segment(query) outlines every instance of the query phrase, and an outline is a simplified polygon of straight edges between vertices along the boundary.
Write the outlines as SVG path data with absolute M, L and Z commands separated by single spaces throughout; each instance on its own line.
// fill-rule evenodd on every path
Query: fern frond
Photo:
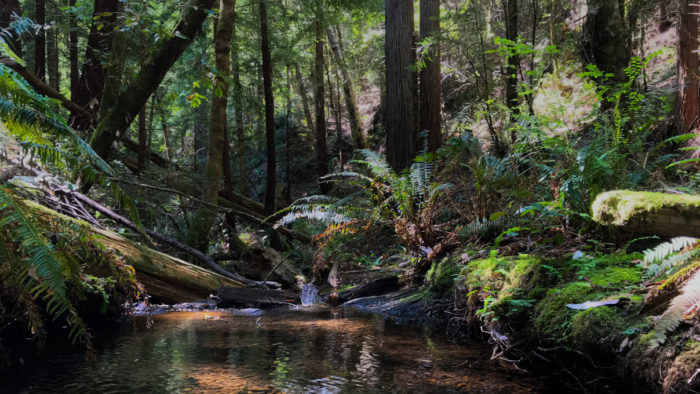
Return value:
M 658 320 L 655 325 L 652 338 L 650 342 L 650 347 L 657 347 L 665 342 L 667 334 L 675 330 L 683 320 L 685 316 L 697 308 L 700 302 L 700 269 L 697 269 L 689 280 L 685 284 L 681 290 L 681 294 L 673 299 L 669 307 Z
M 699 239 L 690 237 L 675 237 L 669 241 L 661 244 L 651 249 L 648 249 L 643 252 L 644 256 L 644 263 L 649 264 L 664 259 L 672 254 L 697 243 Z

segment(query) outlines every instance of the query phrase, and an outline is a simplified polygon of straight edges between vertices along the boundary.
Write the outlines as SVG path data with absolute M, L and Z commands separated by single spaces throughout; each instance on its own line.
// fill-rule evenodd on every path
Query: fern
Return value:
M 700 269 L 696 269 L 695 273 L 692 276 L 685 284 L 681 290 L 681 294 L 673 299 L 669 307 L 656 322 L 650 343 L 650 347 L 657 347 L 665 342 L 667 333 L 673 331 L 678 327 L 685 317 L 697 311 L 700 304 Z
M 653 278 L 657 277 L 668 272 L 673 268 L 678 266 L 690 260 L 700 254 L 700 248 L 694 248 L 683 253 L 677 253 L 698 243 L 698 239 L 689 237 L 675 237 L 669 241 L 662 243 L 654 248 L 650 249 L 644 251 L 644 263 L 647 268 L 648 275 Z

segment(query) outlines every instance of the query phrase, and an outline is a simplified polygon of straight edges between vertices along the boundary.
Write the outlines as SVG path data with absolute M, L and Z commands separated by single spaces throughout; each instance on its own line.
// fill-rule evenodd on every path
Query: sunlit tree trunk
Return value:
M 80 76 L 79 72 L 78 47 L 78 33 L 77 18 L 75 14 L 71 12 L 69 15 L 69 41 L 68 45 L 69 57 L 69 74 L 70 84 L 71 100 L 74 100 L 77 95 L 78 87 Z M 76 4 L 76 0 L 70 0 L 69 4 L 72 9 Z
M 386 76 L 386 97 L 385 120 L 387 135 L 386 151 L 387 161 L 395 171 L 400 171 L 410 166 L 415 155 L 416 139 L 416 120 L 417 116 L 414 112 L 414 73 L 411 68 L 414 55 L 413 42 L 414 20 L 414 9 L 412 1 L 396 0 L 385 0 L 386 38 L 385 46 Z
M 261 35 L 262 66 L 265 104 L 265 127 L 267 162 L 267 175 L 265 195 L 265 211 L 267 215 L 274 213 L 275 208 L 276 186 L 276 162 L 275 139 L 274 108 L 274 99 L 272 89 L 272 71 L 267 14 L 267 0 L 259 0 Z
M 511 124 L 516 123 L 519 112 L 519 104 L 517 88 L 518 79 L 517 74 L 520 62 L 519 56 L 511 53 L 507 58 L 507 62 L 505 66 L 506 79 L 505 80 L 505 96 L 506 104 L 510 112 L 510 116 Z M 516 43 L 518 35 L 518 9 L 517 0 L 504 0 L 504 4 L 506 13 L 506 38 L 511 41 Z M 511 134 L 511 141 L 515 143 L 516 134 L 514 128 Z
M 345 101 L 348 114 L 352 137 L 355 148 L 360 149 L 366 148 L 366 143 L 362 126 L 360 114 L 357 105 L 353 84 L 349 74 L 338 35 L 336 32 L 336 27 L 331 26 L 327 28 L 327 33 L 329 44 L 333 53 L 335 62 L 342 78 Z
M 441 121 L 441 87 L 440 64 L 440 47 L 437 41 L 440 27 L 440 0 L 420 0 L 420 32 L 422 41 L 431 37 L 435 40 L 426 54 L 425 68 L 420 71 L 420 131 L 428 131 L 428 151 L 434 152 L 440 147 L 442 142 Z
M 315 19 L 314 23 L 315 29 L 315 53 L 313 79 L 314 85 L 314 91 L 315 111 L 316 119 L 315 123 L 316 129 L 316 145 L 317 173 L 320 179 L 328 174 L 327 137 L 325 110 L 325 104 L 323 76 L 324 62 L 324 43 L 323 39 L 324 33 L 322 15 L 322 4 L 317 2 L 315 13 Z M 322 193 L 327 193 L 330 189 L 330 185 L 325 182 L 321 182 L 319 178 L 319 185 Z
M 218 205 L 218 196 L 222 174 L 224 154 L 228 150 L 227 143 L 226 111 L 228 100 L 228 78 L 230 74 L 230 50 L 233 24 L 235 19 L 235 0 L 220 0 L 219 6 L 220 12 L 220 18 L 216 26 L 214 43 L 215 47 L 215 56 L 216 72 L 211 103 L 209 138 L 205 179 L 202 195 L 203 201 L 214 206 Z M 208 234 L 217 213 L 209 207 L 204 206 L 199 208 L 191 225 L 190 232 L 190 245 L 204 252 L 208 244 Z M 233 189 L 226 191 L 233 193 Z M 230 163 L 225 163 L 228 167 Z

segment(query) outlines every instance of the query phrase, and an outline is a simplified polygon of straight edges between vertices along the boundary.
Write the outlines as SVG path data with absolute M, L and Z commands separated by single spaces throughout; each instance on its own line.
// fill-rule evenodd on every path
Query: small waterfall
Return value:
M 301 293 L 301 302 L 302 306 L 308 306 L 317 303 L 320 297 L 318 295 L 319 290 L 311 283 L 308 283 L 303 286 Z

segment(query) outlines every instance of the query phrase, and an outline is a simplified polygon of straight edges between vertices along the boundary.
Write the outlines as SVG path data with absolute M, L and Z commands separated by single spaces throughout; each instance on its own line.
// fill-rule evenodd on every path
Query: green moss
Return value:
M 455 277 L 459 272 L 458 262 L 449 258 L 445 258 L 438 262 L 434 262 L 426 275 L 426 279 L 432 291 L 439 295 L 444 295 L 451 291 L 454 285 L 454 281 Z
M 643 271 L 641 267 L 635 267 L 606 267 L 602 269 L 594 271 L 594 273 L 587 279 L 594 285 L 605 287 L 616 285 L 634 284 L 641 283 Z
M 621 337 L 621 333 L 626 325 L 625 320 L 620 316 L 618 308 L 604 306 L 583 311 L 576 313 L 571 321 L 571 338 L 573 345 L 582 350 L 587 351 L 591 351 L 605 346 L 610 347 Z
M 565 336 L 569 329 L 570 321 L 573 311 L 567 308 L 565 304 L 576 303 L 580 303 L 586 301 L 591 300 L 593 291 L 591 285 L 586 282 L 574 282 L 559 288 L 552 289 L 548 291 L 546 297 L 541 300 L 536 304 L 534 314 L 534 327 L 535 331 L 541 338 L 556 339 L 560 339 Z
M 642 215 L 647 212 L 655 212 L 663 208 L 672 208 L 676 210 L 681 214 L 685 212 L 690 212 L 697 213 L 700 208 L 700 196 L 672 194 L 649 192 L 642 192 L 623 190 L 604 192 L 597 196 L 592 205 L 593 219 L 603 224 L 625 225 L 631 218 Z

